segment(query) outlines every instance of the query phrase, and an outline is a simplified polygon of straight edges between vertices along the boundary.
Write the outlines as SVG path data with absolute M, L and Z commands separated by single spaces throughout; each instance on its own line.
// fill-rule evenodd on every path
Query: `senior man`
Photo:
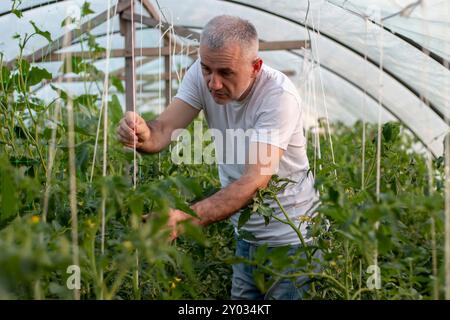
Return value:
M 170 209 L 168 225 L 174 229 L 174 238 L 177 223 L 189 219 L 202 226 L 230 218 L 237 233 L 243 230 L 253 235 L 252 240 L 237 238 L 236 256 L 251 259 L 257 247 L 264 244 L 269 247 L 290 246 L 290 255 L 302 244 L 297 234 L 290 226 L 274 219 L 266 225 L 262 216 L 254 213 L 241 229 L 237 229 L 240 212 L 251 201 L 258 189 L 266 187 L 273 174 L 295 181 L 277 196 L 291 219 L 297 222 L 299 217 L 313 211 L 317 198 L 312 175 L 308 173 L 309 165 L 306 152 L 306 144 L 302 124 L 302 113 L 299 94 L 291 81 L 282 73 L 264 64 L 258 53 L 259 42 L 257 32 L 252 23 L 237 17 L 224 15 L 215 17 L 208 22 L 200 37 L 200 58 L 189 68 L 174 99 L 156 120 L 147 122 L 135 113 L 127 112 L 118 127 L 118 138 L 125 145 L 144 153 L 157 153 L 169 145 L 174 131 L 188 126 L 202 109 L 209 127 L 221 132 L 225 140 L 230 139 L 230 131 L 252 132 L 246 135 L 245 143 L 236 144 L 221 140 L 219 154 L 223 155 L 244 153 L 246 160 L 242 164 L 233 157 L 227 157 L 228 161 L 219 161 L 218 167 L 222 189 L 213 195 L 190 206 L 199 218 L 194 217 L 179 210 Z M 266 294 L 259 291 L 253 278 L 254 267 L 240 263 L 233 265 L 233 273 L 231 297 L 237 299 L 299 299 L 304 292 L 293 282 L 287 280 L 277 281 Z M 276 203 L 270 203 L 276 215 L 283 216 Z M 300 230 L 306 236 L 305 227 Z

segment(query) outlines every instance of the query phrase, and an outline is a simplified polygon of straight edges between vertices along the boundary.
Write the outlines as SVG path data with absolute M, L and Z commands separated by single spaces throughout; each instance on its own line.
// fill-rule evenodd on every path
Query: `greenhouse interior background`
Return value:
M 197 59 L 201 30 L 211 18 L 225 13 L 251 21 L 258 31 L 262 62 L 284 73 L 294 83 L 302 99 L 302 114 L 310 164 L 315 176 L 321 203 L 310 231 L 318 240 L 314 250 L 322 250 L 321 271 L 312 270 L 311 260 L 300 264 L 301 270 L 313 274 L 307 299 L 450 299 L 450 0 L 259 0 L 17 0 L 0 2 L 1 113 L 0 154 L 0 299 L 229 299 L 235 241 L 232 226 L 226 220 L 202 229 L 186 225 L 186 234 L 169 244 L 164 226 L 168 207 L 182 209 L 221 188 L 214 165 L 173 165 L 169 151 L 150 156 L 124 150 L 116 138 L 116 127 L 126 111 L 134 111 L 148 119 L 157 117 L 175 96 L 185 73 Z M 280 254 L 268 252 L 251 263 L 273 262 L 254 276 L 260 292 L 266 292 L 289 264 Z M 151 211 L 163 213 L 154 222 L 141 225 L 140 216 Z

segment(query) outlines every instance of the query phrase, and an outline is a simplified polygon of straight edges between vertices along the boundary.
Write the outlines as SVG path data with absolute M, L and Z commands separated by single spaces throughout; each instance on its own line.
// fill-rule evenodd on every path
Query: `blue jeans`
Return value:
M 276 280 L 268 290 L 264 293 L 262 293 L 255 284 L 253 272 L 259 267 L 250 265 L 246 263 L 238 263 L 233 265 L 233 271 L 231 295 L 231 299 L 254 300 L 267 300 L 271 299 L 280 300 L 298 300 L 303 298 L 305 294 L 309 289 L 308 278 L 304 276 L 293 279 L 287 279 L 287 278 Z M 236 252 L 236 256 L 244 258 L 248 260 L 253 260 L 255 252 L 258 246 L 243 240 L 237 240 Z M 301 245 L 291 245 L 287 255 L 293 255 Z M 297 271 L 291 268 L 285 271 L 290 273 Z M 272 250 L 275 248 L 268 247 L 268 251 Z

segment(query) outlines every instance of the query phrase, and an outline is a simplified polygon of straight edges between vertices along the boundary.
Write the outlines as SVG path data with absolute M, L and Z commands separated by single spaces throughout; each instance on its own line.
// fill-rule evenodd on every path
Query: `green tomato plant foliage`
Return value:
M 170 232 L 166 227 L 169 208 L 175 208 L 194 214 L 188 206 L 216 192 L 220 187 L 216 165 L 174 165 L 168 149 L 157 155 L 138 156 L 136 189 L 133 180 L 133 153 L 127 152 L 116 139 L 116 127 L 124 113 L 119 97 L 124 91 L 123 81 L 111 76 L 108 99 L 108 127 L 103 129 L 102 85 L 105 74 L 94 65 L 95 57 L 104 50 L 89 32 L 80 36 L 82 50 L 90 54 L 84 58 L 75 57 L 61 65 L 59 72 L 71 71 L 84 79 L 84 94 L 75 96 L 51 79 L 56 76 L 41 66 L 30 62 L 22 55 L 31 37 L 42 37 L 51 43 L 52 35 L 32 22 L 33 34 L 16 35 L 20 53 L 11 66 L 0 56 L 0 299 L 70 299 L 74 294 L 67 284 L 70 275 L 67 268 L 72 264 L 71 215 L 69 199 L 69 173 L 67 103 L 72 102 L 75 118 L 75 143 L 78 227 L 82 299 L 228 299 L 230 295 L 232 263 L 245 263 L 255 266 L 255 282 L 262 292 L 267 292 L 274 282 L 284 278 L 306 277 L 310 289 L 305 299 L 434 299 L 442 297 L 444 271 L 443 260 L 443 158 L 429 160 L 425 153 L 417 151 L 419 143 L 399 123 L 386 123 L 381 127 L 380 192 L 377 196 L 377 126 L 359 123 L 349 126 L 337 123 L 330 126 L 334 149 L 334 162 L 328 134 L 307 132 L 309 158 L 320 199 L 317 210 L 294 221 L 287 214 L 276 196 L 292 182 L 274 175 L 267 188 L 258 191 L 253 200 L 242 212 L 239 222 L 239 238 L 253 238 L 241 229 L 253 214 L 260 214 L 268 225 L 277 220 L 292 227 L 303 245 L 292 257 L 287 255 L 288 247 L 272 248 L 261 246 L 251 261 L 234 258 L 235 243 L 234 230 L 229 221 L 223 221 L 201 229 L 188 223 L 184 224 L 184 233 L 172 243 L 167 240 Z M 50 102 L 39 99 L 35 91 L 49 82 L 58 97 Z M 102 176 L 104 134 L 96 135 L 98 125 L 101 132 L 108 130 L 107 177 Z M 370 267 L 375 262 L 380 271 L 380 289 L 370 288 Z M 105 198 L 105 248 L 101 252 L 102 206 Z M 21 19 L 20 1 L 13 1 L 13 13 Z M 280 213 L 276 214 L 266 203 L 269 199 L 278 203 Z M 83 16 L 93 14 L 87 2 L 82 9 Z M 321 146 L 320 159 L 313 147 L 318 138 Z M 144 223 L 141 216 L 152 212 L 151 218 Z M 363 149 L 362 134 L 364 129 L 367 137 Z M 156 116 L 151 113 L 142 115 L 148 120 Z M 306 225 L 307 235 L 299 231 Z M 94 162 L 95 141 L 98 145 Z M 323 121 L 318 129 L 325 130 Z M 53 147 L 53 159 L 48 155 Z

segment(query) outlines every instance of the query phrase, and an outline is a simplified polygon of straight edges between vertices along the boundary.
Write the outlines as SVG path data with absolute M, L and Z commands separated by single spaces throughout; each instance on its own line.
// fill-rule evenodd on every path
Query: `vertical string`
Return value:
M 445 196 L 445 251 L 445 299 L 450 301 L 450 135 L 448 132 L 445 139 L 445 172 L 444 176 L 445 180 L 445 188 L 444 192 Z M 447 96 L 447 108 L 449 107 L 448 98 L 448 93 Z
M 367 81 L 365 77 L 365 82 L 363 96 L 362 129 L 362 145 L 361 178 L 361 190 L 365 190 L 365 162 L 366 142 L 366 122 L 364 117 L 364 113 L 367 108 Z M 364 61 L 364 65 L 365 73 L 367 76 L 367 67 L 368 45 L 368 24 L 369 22 L 367 16 L 365 19 L 365 44 Z
M 109 68 L 111 45 L 111 26 L 110 22 L 111 18 L 111 5 L 110 0 L 108 0 L 108 10 L 106 40 L 106 61 L 105 74 L 101 107 L 99 121 L 99 123 L 103 109 L 103 159 L 102 176 L 106 178 L 107 172 L 107 162 L 108 140 L 108 120 L 109 86 Z M 106 217 L 106 199 L 107 195 L 104 185 L 102 191 L 101 218 L 101 255 L 104 256 L 105 252 Z M 103 299 L 104 295 L 104 289 L 103 280 L 104 276 L 102 267 L 100 270 L 100 282 L 102 286 L 100 293 L 100 299 Z M 92 169 L 91 176 L 91 183 L 92 181 L 93 171 Z M 114 14 L 116 14 L 117 6 Z M 99 132 L 99 124 L 97 132 Z
M 111 39 L 112 30 L 113 26 L 111 25 L 109 20 L 113 17 L 117 16 L 117 10 L 119 6 L 115 5 L 115 9 L 113 15 L 110 14 L 110 0 L 108 0 L 108 15 L 106 35 L 107 48 L 106 49 L 106 58 L 105 56 L 107 67 L 105 71 L 104 86 L 108 90 L 108 94 L 105 95 L 105 90 L 103 91 L 101 105 L 99 115 L 100 115 L 97 123 L 96 136 L 94 146 L 94 150 L 90 176 L 89 183 L 92 184 L 94 173 L 98 144 L 100 133 L 100 128 L 102 119 L 102 115 L 105 113 L 103 109 L 105 104 L 104 100 L 108 98 L 109 90 L 109 65 L 111 46 Z
M 136 123 L 136 91 L 135 58 L 135 35 L 134 12 L 134 0 L 130 0 L 131 2 L 131 32 L 132 54 L 131 52 L 132 60 L 132 81 L 133 85 L 132 86 L 133 90 L 132 95 L 132 108 L 134 116 L 134 123 Z M 136 153 L 137 155 L 136 144 L 137 142 L 135 138 L 133 149 L 133 189 L 136 189 L 137 167 L 137 160 Z
M 325 114 L 326 124 L 326 129 L 328 136 L 333 164 L 335 164 L 335 160 L 333 144 L 330 127 L 329 122 L 328 110 L 325 95 L 321 69 L 320 56 L 318 46 L 318 40 L 321 36 L 320 31 L 320 16 L 321 12 L 319 8 L 319 19 L 317 29 L 315 28 L 314 23 L 313 15 L 311 15 L 311 24 L 313 29 L 317 34 L 314 42 L 316 54 L 315 55 L 315 59 L 317 62 L 318 71 L 322 97 Z M 335 168 L 334 173 L 337 179 L 337 171 Z
M 376 168 L 377 172 L 376 179 L 376 198 L 378 202 L 380 199 L 380 190 L 381 168 L 381 146 L 382 130 L 381 121 L 382 101 L 383 79 L 383 57 L 384 51 L 383 42 L 384 40 L 383 35 L 383 22 L 381 19 L 380 23 L 381 25 L 379 29 L 380 34 L 379 37 L 379 49 L 380 53 L 379 58 L 379 74 L 378 97 L 378 120 L 377 143 L 377 161 Z
M 131 32 L 132 54 L 132 78 L 133 84 L 132 86 L 133 90 L 132 95 L 132 99 L 134 119 L 134 123 L 136 123 L 137 108 L 136 107 L 136 74 L 135 51 L 135 26 L 134 15 L 135 11 L 134 6 L 134 0 L 130 0 L 131 2 Z M 133 189 L 136 190 L 137 182 L 137 175 L 138 165 L 137 160 L 136 139 L 134 140 L 133 155 Z M 134 282 L 135 292 L 138 292 L 139 284 L 139 252 L 137 248 L 135 251 L 135 258 L 136 268 L 134 274 Z M 142 41 L 141 46 L 140 52 L 142 57 Z M 142 17 L 141 19 L 141 33 L 142 31 Z M 141 8 L 141 17 L 142 15 L 142 6 Z
M 310 111 L 310 103 L 309 85 L 308 62 L 309 58 L 308 54 L 309 50 L 304 50 L 303 61 L 301 71 L 302 69 L 301 73 L 303 76 L 303 96 L 305 97 L 302 101 L 302 106 L 303 104 L 302 110 L 305 110 L 305 120 L 306 118 L 305 125 L 305 139 L 308 143 L 309 139 L 310 133 L 309 127 L 310 129 L 310 120 L 311 116 Z
M 104 84 L 104 97 L 103 120 L 103 165 L 102 176 L 106 178 L 107 172 L 107 161 L 108 139 L 108 107 L 109 99 L 108 101 L 109 91 L 109 66 L 111 46 L 110 25 L 110 20 L 111 18 L 110 13 L 110 9 L 111 5 L 110 0 L 108 0 L 108 8 L 107 31 L 107 39 L 106 66 Z M 104 254 L 105 232 L 105 208 L 106 194 L 103 198 L 102 209 L 102 254 Z
M 381 25 L 379 29 L 379 49 L 380 53 L 379 62 L 379 75 L 378 98 L 378 127 L 377 136 L 376 173 L 376 198 L 378 203 L 380 200 L 380 190 L 381 168 L 381 146 L 382 130 L 381 121 L 382 101 L 383 79 L 383 69 L 384 39 L 383 37 L 384 33 L 383 26 L 383 22 L 384 21 L 380 20 Z M 378 241 L 376 241 L 374 251 L 373 264 L 378 267 Z M 379 220 L 374 225 L 376 231 L 379 227 Z
M 158 26 L 159 26 L 159 32 L 160 38 L 159 38 L 158 63 L 158 114 L 162 114 L 162 80 L 161 76 L 162 70 L 162 41 L 163 37 L 162 28 L 162 23 L 161 18 L 160 18 Z M 162 171 L 161 170 L 161 153 L 158 153 L 158 172 Z
M 438 267 L 436 239 L 436 233 L 435 218 L 433 215 L 430 217 L 431 247 L 432 263 L 433 285 L 433 299 L 438 300 L 439 298 L 439 288 Z M 433 156 L 431 152 L 427 150 L 426 157 L 426 162 L 428 174 L 428 192 L 430 196 L 434 193 L 433 168 L 432 159 Z M 422 49 L 423 55 L 429 57 L 429 52 L 424 48 L 429 48 L 429 41 L 430 35 L 427 22 L 421 19 L 422 29 L 426 35 L 425 40 L 425 45 Z M 428 65 L 425 59 L 423 59 L 423 63 L 421 69 L 423 71 L 422 78 L 424 82 L 425 92 L 429 94 L 429 70 L 427 70 Z M 420 7 L 421 7 L 421 14 L 425 17 L 427 16 L 424 3 L 422 3 Z M 422 94 L 420 94 L 420 100 L 426 104 L 429 108 L 429 103 L 424 98 Z
M 313 106 L 315 113 L 315 118 L 316 128 L 314 133 L 315 135 L 315 142 L 314 163 L 314 176 L 316 176 L 317 166 L 316 164 L 317 160 L 321 160 L 320 134 L 320 124 L 316 98 L 315 73 L 314 73 L 317 66 L 314 61 L 311 76 L 312 94 Z M 319 171 L 322 170 L 322 165 L 323 164 L 319 163 Z
M 444 191 L 445 195 L 445 299 L 450 301 L 450 133 L 447 133 L 445 141 L 445 173 L 444 177 L 446 182 Z M 448 125 L 450 125 L 450 100 L 449 98 L 450 94 L 448 89 L 446 92 L 446 108 L 447 112 L 446 120 Z M 445 65 L 446 69 L 450 71 L 450 66 L 447 59 Z M 450 15 L 450 6 L 448 2 L 446 3 L 447 11 Z M 448 43 L 447 41 L 446 46 L 446 52 L 449 52 Z M 450 84 L 447 77 L 447 88 L 450 88 Z

